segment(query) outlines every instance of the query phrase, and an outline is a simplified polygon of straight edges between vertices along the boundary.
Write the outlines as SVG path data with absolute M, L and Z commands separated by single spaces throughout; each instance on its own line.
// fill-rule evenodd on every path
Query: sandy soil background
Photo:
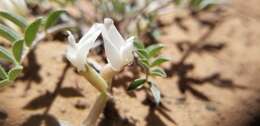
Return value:
M 204 12 L 197 15 L 192 15 L 187 9 L 177 13 L 173 13 L 162 14 L 158 19 L 161 23 L 162 35 L 160 39 L 166 47 L 161 53 L 172 58 L 172 61 L 163 65 L 168 75 L 167 79 L 155 78 L 163 95 L 161 106 L 157 108 L 146 99 L 146 94 L 142 91 L 138 91 L 131 93 L 126 91 L 127 86 L 134 75 L 132 72 L 127 72 L 131 66 L 114 79 L 113 86 L 114 102 L 109 102 L 98 124 L 100 126 L 260 126 L 260 120 L 260 20 L 260 0 L 254 0 L 246 1 L 242 0 L 234 0 L 230 6 L 223 10 L 212 10 L 215 12 Z M 78 75 L 75 71 L 63 58 L 67 43 L 58 41 L 44 41 L 29 55 L 25 66 L 31 65 L 29 69 L 25 69 L 24 74 L 10 87 L 5 88 L 0 90 L 0 125 L 7 126 L 38 126 L 42 125 L 53 126 L 58 126 L 57 121 L 70 124 L 75 126 L 79 126 L 81 121 L 86 117 L 97 95 L 97 91 L 83 78 Z M 41 124 L 43 119 L 46 124 Z

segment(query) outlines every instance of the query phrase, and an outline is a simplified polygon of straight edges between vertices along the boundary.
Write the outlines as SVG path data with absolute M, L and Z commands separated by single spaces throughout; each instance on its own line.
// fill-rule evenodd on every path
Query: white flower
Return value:
M 80 39 L 78 43 L 77 44 L 74 37 L 69 31 L 68 33 L 69 35 L 68 40 L 70 45 L 69 46 L 67 50 L 66 55 L 67 59 L 76 67 L 78 71 L 83 71 L 85 70 L 85 66 L 87 63 L 87 56 L 91 48 L 92 48 L 95 46 L 95 42 L 97 38 L 100 34 L 103 28 L 103 25 L 101 24 L 94 24 L 86 34 Z
M 102 34 L 104 41 L 105 52 L 106 52 L 107 59 L 109 63 L 115 71 L 118 71 L 122 69 L 123 67 L 124 66 L 132 62 L 134 58 L 133 54 L 134 48 L 133 41 L 134 43 L 134 37 L 130 37 L 129 39 L 125 40 L 120 34 L 114 25 L 113 20 L 109 18 L 105 18 L 107 19 L 104 19 L 104 29 L 102 30 Z
M 25 0 L 0 0 L 0 7 L 2 11 L 7 11 L 11 13 L 19 14 L 25 16 L 28 11 L 28 10 Z
M 93 25 L 86 35 L 84 35 L 82 39 L 77 43 L 76 44 L 75 39 L 71 33 L 69 31 L 69 36 L 68 38 L 70 45 L 67 51 L 66 58 L 80 71 L 84 71 L 85 69 L 85 65 L 87 62 L 87 56 L 89 52 L 90 49 L 95 47 L 95 42 L 97 38 L 100 34 L 102 34 L 104 41 L 104 45 L 107 59 L 109 64 L 112 68 L 112 69 L 116 71 L 120 71 L 124 66 L 132 62 L 134 58 L 133 54 L 134 48 L 133 42 L 134 38 L 135 37 L 130 37 L 129 39 L 125 40 L 124 39 L 117 30 L 113 23 L 112 19 L 107 18 L 104 20 L 104 24 L 97 23 Z

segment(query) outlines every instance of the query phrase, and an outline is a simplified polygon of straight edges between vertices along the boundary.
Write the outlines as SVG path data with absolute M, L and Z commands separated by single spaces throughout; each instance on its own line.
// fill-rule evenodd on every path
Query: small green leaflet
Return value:
M 12 14 L 7 12 L 1 11 L 0 12 L 0 16 L 12 22 L 18 26 L 23 30 L 27 27 L 27 23 L 26 19 L 18 15 Z
M 142 59 L 149 59 L 149 55 L 147 51 L 144 49 L 138 49 L 137 52 L 138 56 Z
M 2 58 L 15 64 L 17 64 L 17 62 L 8 50 L 1 46 L 0 47 L 0 58 Z
M 134 42 L 134 44 L 135 48 L 140 49 L 144 49 L 145 48 L 143 44 L 140 42 Z
M 144 79 L 139 79 L 141 78 L 134 80 L 130 85 L 128 88 L 128 92 L 129 91 L 136 89 L 145 83 L 147 81 Z
M 150 90 L 154 98 L 154 100 L 157 106 L 158 105 L 159 105 L 161 98 L 161 94 L 159 88 L 158 89 L 157 85 L 150 81 L 149 83 L 150 85 Z
M 152 68 L 150 71 L 150 73 L 153 77 L 154 76 L 167 77 L 167 75 L 163 69 L 158 67 L 154 67 L 156 68 Z
M 148 47 L 147 46 L 147 50 L 149 57 L 153 57 L 157 55 L 158 55 L 158 54 L 160 51 L 164 46 L 161 44 L 155 44 L 153 45 L 152 45 Z
M 21 66 L 17 66 L 13 68 L 8 72 L 9 81 L 10 80 L 15 80 L 18 75 L 19 77 L 19 75 L 22 71 L 23 67 Z
M 18 61 L 16 62 L 20 62 L 23 51 L 24 40 L 19 40 L 15 42 L 14 43 L 12 47 L 12 51 L 14 58 Z
M 10 41 L 13 42 L 17 40 L 20 40 L 21 38 L 21 36 L 16 32 L 12 29 L 1 24 L 0 25 L 0 36 L 1 36 Z
M 148 69 L 149 69 L 150 65 L 148 60 L 146 59 L 141 59 L 137 61 L 139 62 L 138 63 L 144 67 Z
M 24 37 L 27 46 L 29 47 L 33 44 L 32 43 L 36 37 L 42 21 L 42 19 L 40 18 L 36 20 L 27 27 L 25 33 L 25 39 Z
M 61 14 L 66 13 L 66 11 L 64 10 L 56 10 L 58 11 L 54 11 L 50 13 L 47 17 L 45 24 L 45 28 L 44 26 L 45 30 L 46 30 L 52 26 L 56 23 Z
M 6 79 L 8 77 L 6 72 L 2 66 L 0 64 L 0 76 L 1 80 Z
M 151 64 L 151 67 L 157 66 L 165 62 L 169 61 L 169 59 L 164 57 L 160 57 L 156 58 Z

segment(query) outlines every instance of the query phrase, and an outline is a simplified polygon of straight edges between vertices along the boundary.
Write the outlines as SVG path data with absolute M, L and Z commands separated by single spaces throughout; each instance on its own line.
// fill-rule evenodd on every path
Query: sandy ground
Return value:
M 163 95 L 161 106 L 156 108 L 147 100 L 144 91 L 137 91 L 134 93 L 129 93 L 125 90 L 130 80 L 134 75 L 130 72 L 124 71 L 113 80 L 113 86 L 114 102 L 110 102 L 99 121 L 99 126 L 260 126 L 260 58 L 258 58 L 260 51 L 260 21 L 259 0 L 252 0 L 245 2 L 242 0 L 237 0 L 229 7 L 224 11 L 212 13 L 209 12 L 191 16 L 188 11 L 161 15 L 160 19 L 162 27 L 162 35 L 160 39 L 166 47 L 161 53 L 172 58 L 171 63 L 162 64 L 168 75 L 167 79 L 155 78 Z M 46 126 L 58 126 L 57 121 L 70 124 L 74 126 L 79 126 L 81 121 L 86 117 L 97 95 L 97 91 L 83 78 L 78 75 L 73 68 L 64 61 L 63 57 L 66 47 L 66 43 L 57 41 L 47 42 L 42 42 L 35 50 L 35 53 L 31 53 L 25 65 L 30 64 L 30 68 L 24 71 L 24 75 L 15 82 L 13 86 L 1 89 L 0 94 L 0 125 L 7 126 L 40 126 L 43 119 Z

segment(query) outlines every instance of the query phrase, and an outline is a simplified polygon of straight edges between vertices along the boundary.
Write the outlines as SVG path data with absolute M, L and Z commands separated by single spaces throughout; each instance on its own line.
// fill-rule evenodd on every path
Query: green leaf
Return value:
M 0 25 L 0 36 L 1 36 L 10 41 L 13 42 L 17 40 L 21 39 L 21 36 L 16 32 L 12 29 L 1 24 Z
M 50 13 L 47 17 L 45 24 L 45 30 L 46 30 L 50 27 L 54 25 L 57 21 L 61 14 L 66 13 L 66 11 L 64 10 L 56 10 L 58 11 L 54 11 Z
M 14 58 L 18 61 L 16 62 L 20 62 L 22 56 L 23 48 L 24 40 L 20 40 L 16 41 L 13 45 L 12 50 Z
M 138 48 L 137 53 L 139 57 L 139 58 L 144 59 L 149 59 L 149 55 L 147 51 L 144 49 L 139 49 Z
M 15 80 L 17 76 L 20 76 L 18 75 L 22 72 L 23 68 L 22 66 L 17 66 L 13 68 L 8 72 L 9 81 L 10 80 Z
M 36 37 L 42 21 L 42 19 L 40 18 L 36 20 L 27 27 L 25 33 L 25 42 L 28 47 L 30 47 L 32 43 Z
M 27 23 L 26 19 L 18 15 L 12 14 L 7 12 L 1 11 L 0 12 L 0 16 L 12 22 L 18 26 L 23 30 L 27 27 Z
M 150 71 L 150 73 L 153 77 L 154 76 L 167 77 L 167 75 L 163 69 L 158 67 L 154 67 L 156 68 L 152 68 Z
M 156 58 L 151 64 L 151 67 L 157 66 L 165 62 L 169 61 L 169 59 L 164 57 L 160 57 Z
M 139 79 L 141 78 L 134 80 L 130 85 L 128 88 L 128 92 L 129 91 L 136 89 L 145 83 L 147 81 L 144 79 Z
M 150 90 L 154 98 L 154 100 L 157 106 L 158 105 L 159 105 L 161 97 L 161 94 L 159 89 L 156 84 L 152 83 L 154 82 L 149 82 L 150 86 Z
M 8 76 L 6 72 L 2 66 L 0 64 L 0 78 L 2 79 L 6 79 Z
M 13 63 L 17 63 L 15 59 L 12 55 L 8 50 L 1 46 L 0 47 L 0 58 L 2 58 Z
M 156 44 L 154 45 L 149 45 L 151 46 L 147 47 L 147 50 L 149 57 L 153 57 L 157 55 L 158 55 L 158 54 L 160 51 L 164 46 L 161 44 Z
M 134 42 L 134 44 L 135 48 L 140 49 L 144 49 L 145 48 L 143 44 L 144 43 L 138 42 Z
M 150 65 L 148 60 L 146 59 L 141 59 L 137 61 L 141 64 L 139 65 L 141 65 L 146 68 L 149 69 Z
M 1 80 L 0 83 L 0 87 L 3 87 L 9 84 L 10 84 L 10 80 L 7 78 L 8 79 Z

